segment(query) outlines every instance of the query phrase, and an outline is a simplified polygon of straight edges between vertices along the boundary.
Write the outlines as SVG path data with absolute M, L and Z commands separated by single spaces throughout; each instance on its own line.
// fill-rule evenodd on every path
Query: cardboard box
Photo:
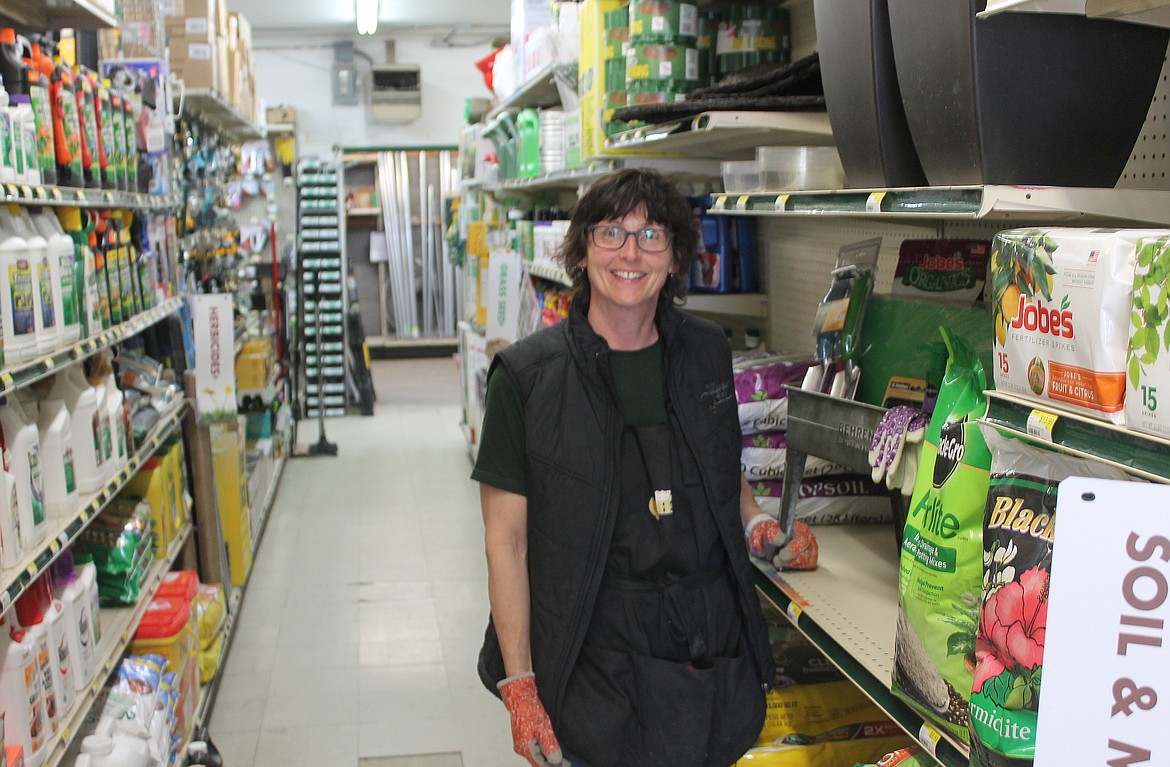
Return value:
M 269 124 L 295 124 L 296 120 L 296 111 L 294 107 L 279 106 L 277 107 L 270 107 L 266 109 L 266 122 Z
M 216 70 L 218 61 L 213 45 L 208 43 L 180 42 L 180 44 L 171 46 L 171 70 L 182 80 L 187 88 L 214 89 L 217 81 Z
M 179 16 L 202 16 L 212 20 L 216 11 L 216 0 L 170 0 L 170 4 L 164 4 L 164 12 L 173 11 L 167 15 Z
M 228 13 L 225 0 L 215 0 L 215 19 L 217 26 L 217 34 L 221 36 L 226 36 L 228 31 Z
M 191 16 L 189 17 L 170 17 L 166 19 L 165 27 L 168 39 L 173 42 L 177 39 L 199 40 L 208 41 L 214 39 L 214 23 L 205 16 Z
M 250 52 L 252 48 L 252 29 L 250 24 L 244 15 L 238 12 L 229 12 L 228 19 L 228 36 L 230 41 L 240 48 Z
M 581 158 L 586 161 L 600 156 L 603 151 L 605 136 L 604 124 L 610 115 L 603 114 L 604 110 L 605 72 L 606 62 L 604 50 L 604 15 L 622 5 L 621 0 L 585 0 L 580 9 L 580 53 L 578 75 L 579 81 L 586 89 L 581 92 L 580 112 Z
M 245 442 L 246 426 L 241 426 L 237 420 L 209 425 L 217 501 L 224 540 L 228 553 L 233 585 L 242 586 L 246 582 L 252 562 L 252 544 Z

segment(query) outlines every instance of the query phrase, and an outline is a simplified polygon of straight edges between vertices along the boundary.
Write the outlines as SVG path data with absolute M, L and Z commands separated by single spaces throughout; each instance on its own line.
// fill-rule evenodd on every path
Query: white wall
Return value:
M 296 108 L 299 155 L 329 156 L 333 146 L 364 147 L 435 145 L 456 145 L 464 120 L 464 98 L 490 96 L 475 63 L 492 52 L 487 43 L 466 47 L 434 47 L 431 42 L 437 35 L 395 36 L 396 63 L 420 65 L 422 82 L 422 116 L 414 122 L 395 125 L 368 122 L 364 92 L 359 106 L 333 106 L 331 84 L 333 57 L 332 39 L 309 39 L 272 35 L 256 36 L 254 52 L 258 93 L 267 106 L 285 105 Z M 377 64 L 386 63 L 384 42 L 377 40 L 356 40 L 357 50 L 368 54 Z M 369 72 L 369 62 L 359 54 L 354 57 L 363 79 Z

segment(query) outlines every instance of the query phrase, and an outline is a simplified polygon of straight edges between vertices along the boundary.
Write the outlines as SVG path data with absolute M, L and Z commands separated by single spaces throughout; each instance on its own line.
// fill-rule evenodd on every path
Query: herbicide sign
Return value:
M 237 411 L 234 353 L 233 297 L 229 294 L 197 294 L 190 297 L 195 339 L 195 363 L 197 392 L 196 407 L 200 422 L 206 424 L 235 420 Z
M 1061 523 L 1053 553 L 1052 576 L 1048 597 L 1043 690 L 1038 715 L 1035 767 L 1066 767 L 1070 765 L 1107 765 L 1111 767 L 1149 767 L 1170 763 L 1170 738 L 1165 734 L 1170 717 L 1170 640 L 1166 627 L 1170 612 L 1170 489 L 1159 485 L 1071 477 L 1060 484 Z

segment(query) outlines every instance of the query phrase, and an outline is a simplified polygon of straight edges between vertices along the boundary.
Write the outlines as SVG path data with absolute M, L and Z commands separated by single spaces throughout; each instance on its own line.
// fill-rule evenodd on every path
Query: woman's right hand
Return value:
M 531 672 L 503 679 L 497 686 L 511 718 L 514 751 L 526 759 L 534 767 L 572 767 L 563 760 L 559 744 L 553 731 L 549 717 L 537 693 L 535 675 Z

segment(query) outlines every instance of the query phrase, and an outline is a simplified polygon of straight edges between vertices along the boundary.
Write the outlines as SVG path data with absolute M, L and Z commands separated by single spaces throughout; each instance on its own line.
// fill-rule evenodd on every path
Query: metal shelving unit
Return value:
M 733 215 L 773 216 L 820 216 L 876 218 L 892 221 L 947 221 L 982 220 L 1085 225 L 1102 222 L 1164 224 L 1170 220 L 1170 191 L 1138 189 L 1112 189 L 987 185 L 981 186 L 928 187 L 784 192 L 725 193 L 716 197 L 711 212 Z
M 489 122 L 508 109 L 519 109 L 529 107 L 544 107 L 560 104 L 560 98 L 556 83 L 556 71 L 561 68 L 572 72 L 575 79 L 577 71 L 577 62 L 558 64 L 554 62 L 540 69 L 515 91 L 490 110 L 484 118 L 484 122 Z
M 1138 433 L 1130 429 L 1059 408 L 1055 403 L 1042 403 L 1004 392 L 987 391 L 988 410 L 981 422 L 991 425 L 1003 432 L 1040 444 L 1046 448 L 1078 457 L 1100 461 L 1153 482 L 1170 483 L 1170 439 Z
M 42 0 L 7 0 L 0 8 L 0 19 L 6 19 L 22 29 L 51 29 L 70 28 L 83 29 L 116 28 L 120 25 L 112 3 L 104 3 L 97 0 L 67 0 L 56 2 L 46 2 Z
M 635 150 L 667 154 L 676 153 L 692 158 L 713 158 L 727 160 L 754 158 L 756 147 L 763 145 L 834 145 L 827 112 L 707 112 L 696 116 L 637 128 L 618 133 L 606 139 L 605 149 L 626 151 Z
M 686 302 L 683 307 L 684 310 L 702 313 L 720 314 L 752 318 L 767 318 L 768 302 L 767 295 L 761 293 L 717 294 L 691 293 L 686 296 Z
M 161 444 L 179 425 L 186 408 L 184 403 L 162 416 L 154 430 L 138 448 L 125 466 L 95 493 L 82 497 L 77 513 L 68 519 L 58 520 L 44 541 L 26 554 L 19 564 L 0 573 L 0 580 L 3 584 L 0 594 L 0 612 L 6 611 L 16 600 L 51 564 L 64 549 L 72 544 L 91 522 L 120 491 L 143 464 L 151 457 Z
M 820 550 L 818 569 L 810 572 L 777 571 L 768 564 L 756 562 L 758 589 L 774 604 L 845 674 L 893 720 L 946 767 L 968 767 L 969 748 L 931 726 L 890 692 L 898 607 L 898 568 L 899 554 L 891 526 L 883 525 L 818 526 L 816 533 Z
M 259 128 L 252 123 L 250 119 L 238 111 L 218 94 L 208 88 L 183 88 L 178 98 L 184 112 L 189 112 L 197 119 L 210 125 L 230 139 L 236 141 L 243 141 L 264 137 Z
M 572 285 L 572 280 L 568 274 L 560 267 L 554 264 L 550 264 L 543 262 L 538 262 L 524 261 L 522 264 L 522 270 L 527 273 L 558 284 L 568 287 Z
M 29 385 L 53 374 L 62 368 L 81 361 L 98 352 L 135 335 L 165 318 L 178 312 L 185 300 L 181 297 L 174 297 L 153 308 L 139 314 L 129 320 L 89 338 L 36 359 L 7 367 L 0 371 L 0 395 Z
M 347 347 L 348 292 L 346 288 L 345 231 L 342 198 L 343 185 L 341 169 L 337 163 L 302 159 L 297 168 L 298 205 L 298 241 L 297 252 L 299 297 L 298 306 L 302 352 L 299 356 L 301 364 L 297 374 L 302 384 L 299 389 L 303 394 L 300 416 L 316 417 L 320 407 L 328 417 L 344 416 L 347 411 L 346 365 L 309 365 L 310 360 L 316 361 L 317 345 L 325 346 L 320 352 L 345 356 Z
M 1145 0 L 1136 3 L 1131 0 L 1064 0 L 1060 3 L 1049 0 L 989 0 L 986 10 L 979 13 L 981 17 L 988 16 L 1007 11 L 1032 12 L 1076 13 L 1091 17 L 1116 19 L 1158 26 L 1170 26 L 1170 0 Z
M 112 190 L 87 189 L 49 185 L 35 185 L 6 183 L 0 185 L 0 202 L 49 206 L 76 206 L 103 209 L 121 209 L 126 208 L 151 211 L 164 211 L 176 209 L 181 201 L 178 195 L 160 195 Z

